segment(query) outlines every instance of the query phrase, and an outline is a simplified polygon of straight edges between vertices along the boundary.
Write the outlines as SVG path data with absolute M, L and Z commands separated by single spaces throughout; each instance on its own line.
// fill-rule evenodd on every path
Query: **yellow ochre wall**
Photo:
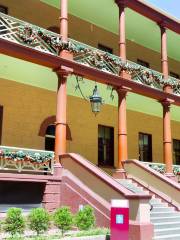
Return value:
M 55 114 L 56 106 L 56 93 L 48 90 L 23 84 L 8 80 L 0 79 L 0 87 L 1 91 L 0 98 L 0 102 L 4 109 L 3 124 L 2 141 L 2 145 L 33 148 L 40 149 L 44 149 L 44 137 L 38 136 L 40 126 L 44 119 Z M 115 166 L 117 161 L 117 109 L 115 106 L 107 105 L 103 105 L 101 113 L 95 117 L 91 112 L 89 103 L 79 97 L 68 96 L 67 118 L 71 133 L 72 141 L 67 141 L 67 151 L 81 154 L 88 159 L 97 164 L 98 150 L 98 124 L 114 127 L 115 155 Z M 138 133 L 141 132 L 152 134 L 153 148 L 153 160 L 156 162 L 162 162 L 162 119 L 158 117 L 129 110 L 127 112 L 128 136 L 129 158 L 134 158 L 138 159 Z M 180 139 L 180 125 L 177 121 L 172 121 L 172 132 L 173 138 Z

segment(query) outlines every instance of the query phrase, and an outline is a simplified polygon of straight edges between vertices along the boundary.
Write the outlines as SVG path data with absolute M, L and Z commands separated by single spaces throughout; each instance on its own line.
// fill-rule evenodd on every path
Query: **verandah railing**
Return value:
M 67 44 L 61 40 L 61 36 L 55 33 L 39 27 L 17 19 L 9 16 L 5 14 L 0 13 L 0 38 L 20 44 L 35 49 L 39 51 L 48 53 L 57 56 L 61 50 L 65 49 L 73 52 L 74 57 L 74 61 L 115 75 L 119 75 L 121 70 L 127 70 L 130 74 L 133 80 L 140 84 L 144 84 L 145 85 L 162 91 L 165 86 L 168 85 L 172 86 L 173 90 L 173 94 L 180 96 L 180 80 L 173 77 L 169 77 L 169 79 L 164 79 L 161 73 L 145 67 L 133 62 L 129 61 L 124 62 L 117 56 L 105 52 L 69 38 Z
M 23 148 L 0 146 L 0 172 L 17 172 L 19 173 L 24 172 L 30 173 L 53 174 L 54 156 L 54 152 L 48 151 L 39 150 Z
M 162 163 L 147 162 L 143 162 L 145 165 L 150 167 L 158 172 L 162 174 L 165 174 L 166 170 L 166 165 Z M 180 172 L 180 165 L 173 165 L 173 172 L 175 176 L 179 176 Z

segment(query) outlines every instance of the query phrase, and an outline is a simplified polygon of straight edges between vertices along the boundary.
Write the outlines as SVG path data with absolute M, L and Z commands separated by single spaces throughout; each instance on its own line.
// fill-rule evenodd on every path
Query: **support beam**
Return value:
M 144 16 L 148 18 L 157 23 L 164 21 L 165 27 L 179 34 L 180 34 L 180 21 L 177 20 L 179 19 L 174 18 L 155 7 L 148 3 L 147 1 L 143 0 L 126 0 L 126 3 L 127 7 Z M 116 2 L 121 1 L 123 0 L 116 0 Z

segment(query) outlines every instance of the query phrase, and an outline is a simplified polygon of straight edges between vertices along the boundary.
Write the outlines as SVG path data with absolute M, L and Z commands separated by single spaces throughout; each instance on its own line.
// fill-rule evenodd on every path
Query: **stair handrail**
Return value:
M 62 159 L 68 157 L 69 157 L 75 161 L 76 163 L 80 165 L 86 169 L 94 175 L 100 179 L 115 190 L 116 191 L 121 193 L 125 198 L 130 199 L 150 199 L 151 197 L 151 195 L 144 193 L 135 193 L 126 188 L 119 183 L 112 177 L 103 171 L 91 162 L 84 158 L 78 154 L 74 153 L 67 153 L 60 156 L 60 161 L 63 167 L 63 164 Z

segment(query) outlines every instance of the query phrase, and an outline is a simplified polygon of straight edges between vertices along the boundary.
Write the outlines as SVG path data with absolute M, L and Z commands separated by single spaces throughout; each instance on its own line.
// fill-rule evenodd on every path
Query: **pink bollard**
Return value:
M 128 200 L 112 200 L 111 203 L 111 222 L 110 226 L 111 230 L 111 240 L 128 240 L 129 234 L 129 204 Z

